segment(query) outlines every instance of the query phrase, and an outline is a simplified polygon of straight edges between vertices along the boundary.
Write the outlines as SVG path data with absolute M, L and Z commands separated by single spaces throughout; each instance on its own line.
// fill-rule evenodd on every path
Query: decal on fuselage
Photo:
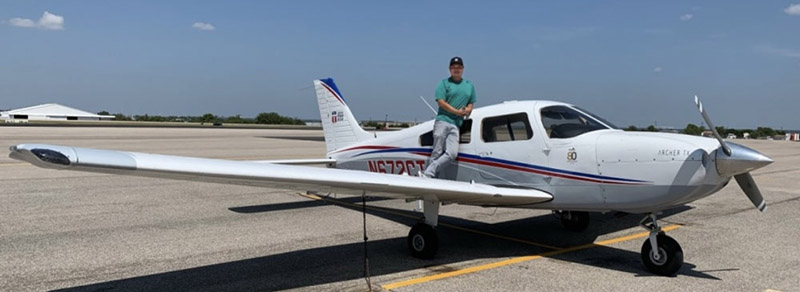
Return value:
M 409 174 L 414 174 L 419 171 L 423 170 L 425 164 L 425 160 L 411 160 L 407 159 L 385 160 L 367 160 L 369 172 L 400 174 L 406 173 Z
M 657 154 L 657 155 L 662 156 L 688 156 L 691 154 L 689 150 L 681 149 L 660 149 Z
M 570 148 L 567 153 L 567 161 L 570 162 L 576 162 L 578 157 L 577 153 L 575 150 L 575 148 Z

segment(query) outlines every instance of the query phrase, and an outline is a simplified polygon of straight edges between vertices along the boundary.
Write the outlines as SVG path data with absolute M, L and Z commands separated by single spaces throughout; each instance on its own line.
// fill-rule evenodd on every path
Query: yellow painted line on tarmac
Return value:
M 515 238 L 491 233 L 467 228 L 445 223 L 440 223 L 437 225 L 472 233 L 496 238 L 530 245 L 554 250 L 558 250 L 562 248 L 553 246 L 530 241 Z M 306 194 L 298 193 L 298 195 L 315 200 L 324 200 L 331 203 L 355 207 L 359 207 L 362 205 L 344 202 L 333 199 L 320 197 L 312 194 Z M 376 208 L 369 206 L 365 208 L 372 210 L 395 215 L 413 219 L 419 219 L 419 217 L 407 214 L 380 208 Z
M 647 237 L 650 232 L 643 232 L 635 234 L 601 241 L 572 247 L 555 250 L 534 255 L 518 257 L 491 263 L 467 268 L 459 270 L 426 276 L 388 284 L 381 287 L 388 290 L 418 284 L 448 278 L 510 265 L 522 262 L 538 259 L 544 257 L 548 257 L 566 253 L 590 248 L 598 246 L 604 246 L 634 239 Z M 682 227 L 679 225 L 672 225 L 662 228 L 663 231 L 670 231 Z
M 324 199 L 316 195 L 312 194 L 306 194 L 298 193 L 298 195 L 314 200 L 322 200 Z

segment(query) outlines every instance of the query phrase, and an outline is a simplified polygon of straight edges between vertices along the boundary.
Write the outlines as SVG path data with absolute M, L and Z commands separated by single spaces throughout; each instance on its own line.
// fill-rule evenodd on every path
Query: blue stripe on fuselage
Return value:
M 458 155 L 463 157 L 478 160 L 504 164 L 533 169 L 541 171 L 547 171 L 562 174 L 585 177 L 600 180 L 612 180 L 635 183 L 646 183 L 646 181 L 637 180 L 622 178 L 604 176 L 559 169 L 542 166 L 507 160 L 480 156 L 471 154 L 461 153 Z M 384 149 L 364 152 L 353 156 L 354 157 L 371 154 L 405 152 L 420 152 L 429 153 L 433 151 L 429 148 L 394 148 L 392 149 Z

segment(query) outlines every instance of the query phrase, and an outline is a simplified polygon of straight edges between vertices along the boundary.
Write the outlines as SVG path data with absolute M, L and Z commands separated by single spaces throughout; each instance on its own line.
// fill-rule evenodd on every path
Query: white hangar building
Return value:
M 4 119 L 7 122 L 25 122 L 31 120 L 70 121 L 88 121 L 111 120 L 115 117 L 112 115 L 99 115 L 57 104 L 52 103 L 1 112 L 0 113 L 0 119 Z

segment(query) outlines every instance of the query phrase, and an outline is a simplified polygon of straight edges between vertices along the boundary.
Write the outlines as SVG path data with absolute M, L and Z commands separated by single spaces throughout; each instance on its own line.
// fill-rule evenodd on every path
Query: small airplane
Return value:
M 772 163 L 771 159 L 750 148 L 723 140 L 715 129 L 697 97 L 695 103 L 716 139 L 678 134 L 623 131 L 604 119 L 576 106 L 554 101 L 512 101 L 474 109 L 461 128 L 460 145 L 457 161 L 443 168 L 438 178 L 417 177 L 431 153 L 433 120 L 404 130 L 376 135 L 361 129 L 332 78 L 314 81 L 328 157 L 321 159 L 255 161 L 239 161 L 173 156 L 38 144 L 21 144 L 10 147 L 10 157 L 47 168 L 230 184 L 373 196 L 423 201 L 424 220 L 411 228 L 406 241 L 412 256 L 425 259 L 433 258 L 438 250 L 437 225 L 440 205 L 453 203 L 486 207 L 527 208 L 553 210 L 567 230 L 582 231 L 589 225 L 589 212 L 617 212 L 646 214 L 639 224 L 650 232 L 641 249 L 641 259 L 648 270 L 658 275 L 673 275 L 683 265 L 683 252 L 679 244 L 663 232 L 657 218 L 662 211 L 706 197 L 722 189 L 733 177 L 760 212 L 766 210 L 766 203 L 749 172 Z M 309 167 L 304 164 L 326 164 L 329 168 Z

